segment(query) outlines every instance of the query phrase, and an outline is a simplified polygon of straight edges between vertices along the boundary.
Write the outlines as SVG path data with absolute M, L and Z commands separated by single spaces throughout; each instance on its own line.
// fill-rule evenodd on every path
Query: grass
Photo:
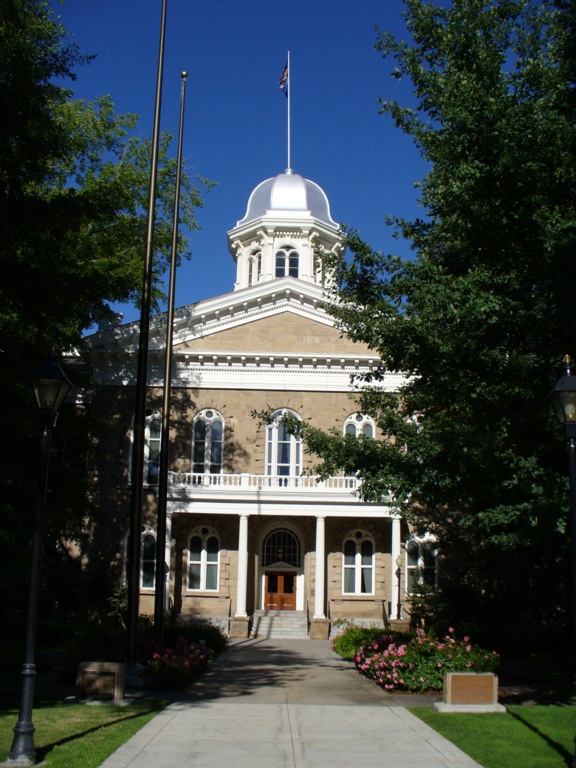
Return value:
M 114 751 L 143 726 L 164 707 L 164 703 L 159 701 L 139 701 L 126 706 L 117 706 L 110 704 L 89 705 L 74 703 L 69 704 L 42 702 L 34 708 L 33 721 L 36 728 L 35 741 L 38 762 L 43 759 L 48 768 L 96 768 Z M 6 759 L 12 742 L 13 729 L 18 717 L 17 709 L 5 709 L 0 714 L 0 761 Z
M 508 705 L 508 713 L 482 714 L 439 713 L 429 708 L 411 708 L 410 711 L 452 742 L 486 768 L 565 768 L 572 765 L 575 744 L 576 722 L 576 706 L 566 705 Z

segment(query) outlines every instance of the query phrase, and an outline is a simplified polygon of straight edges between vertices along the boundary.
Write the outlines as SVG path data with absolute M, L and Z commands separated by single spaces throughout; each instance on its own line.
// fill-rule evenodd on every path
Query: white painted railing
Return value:
M 322 493 L 333 491 L 351 493 L 360 488 L 360 480 L 355 477 L 332 477 L 322 480 L 315 476 L 304 475 L 300 476 L 257 475 L 244 473 L 240 474 L 202 474 L 179 472 L 169 472 L 169 485 L 174 488 L 209 488 L 228 489 L 252 491 L 276 489 L 283 489 L 295 491 L 317 492 Z

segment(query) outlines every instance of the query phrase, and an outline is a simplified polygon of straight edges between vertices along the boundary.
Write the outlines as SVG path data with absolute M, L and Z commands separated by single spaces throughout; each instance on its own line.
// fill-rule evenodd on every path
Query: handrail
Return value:
M 213 487 L 255 491 L 259 490 L 282 489 L 302 489 L 313 492 L 331 490 L 352 492 L 360 488 L 361 482 L 359 478 L 347 476 L 337 476 L 324 479 L 310 475 L 287 476 L 271 475 L 260 475 L 244 473 L 238 474 L 212 474 L 180 472 L 169 472 L 169 485 L 173 487 Z

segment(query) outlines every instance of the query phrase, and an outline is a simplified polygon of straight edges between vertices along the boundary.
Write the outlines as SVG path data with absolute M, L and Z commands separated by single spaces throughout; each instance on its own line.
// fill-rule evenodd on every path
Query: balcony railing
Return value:
M 243 473 L 239 474 L 208 474 L 177 472 L 169 472 L 169 485 L 173 488 L 216 488 L 222 490 L 227 489 L 239 491 L 251 491 L 284 489 L 290 491 L 303 491 L 312 493 L 341 492 L 352 493 L 360 488 L 360 480 L 355 477 L 332 477 L 325 479 L 320 479 L 316 476 L 303 475 L 297 476 L 259 475 Z

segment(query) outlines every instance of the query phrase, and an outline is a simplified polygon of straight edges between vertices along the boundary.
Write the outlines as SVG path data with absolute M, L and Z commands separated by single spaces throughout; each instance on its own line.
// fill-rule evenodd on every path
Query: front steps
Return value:
M 263 639 L 272 638 L 283 638 L 306 639 L 308 636 L 308 627 L 306 615 L 304 611 L 289 611 L 259 610 L 254 612 L 251 637 Z

